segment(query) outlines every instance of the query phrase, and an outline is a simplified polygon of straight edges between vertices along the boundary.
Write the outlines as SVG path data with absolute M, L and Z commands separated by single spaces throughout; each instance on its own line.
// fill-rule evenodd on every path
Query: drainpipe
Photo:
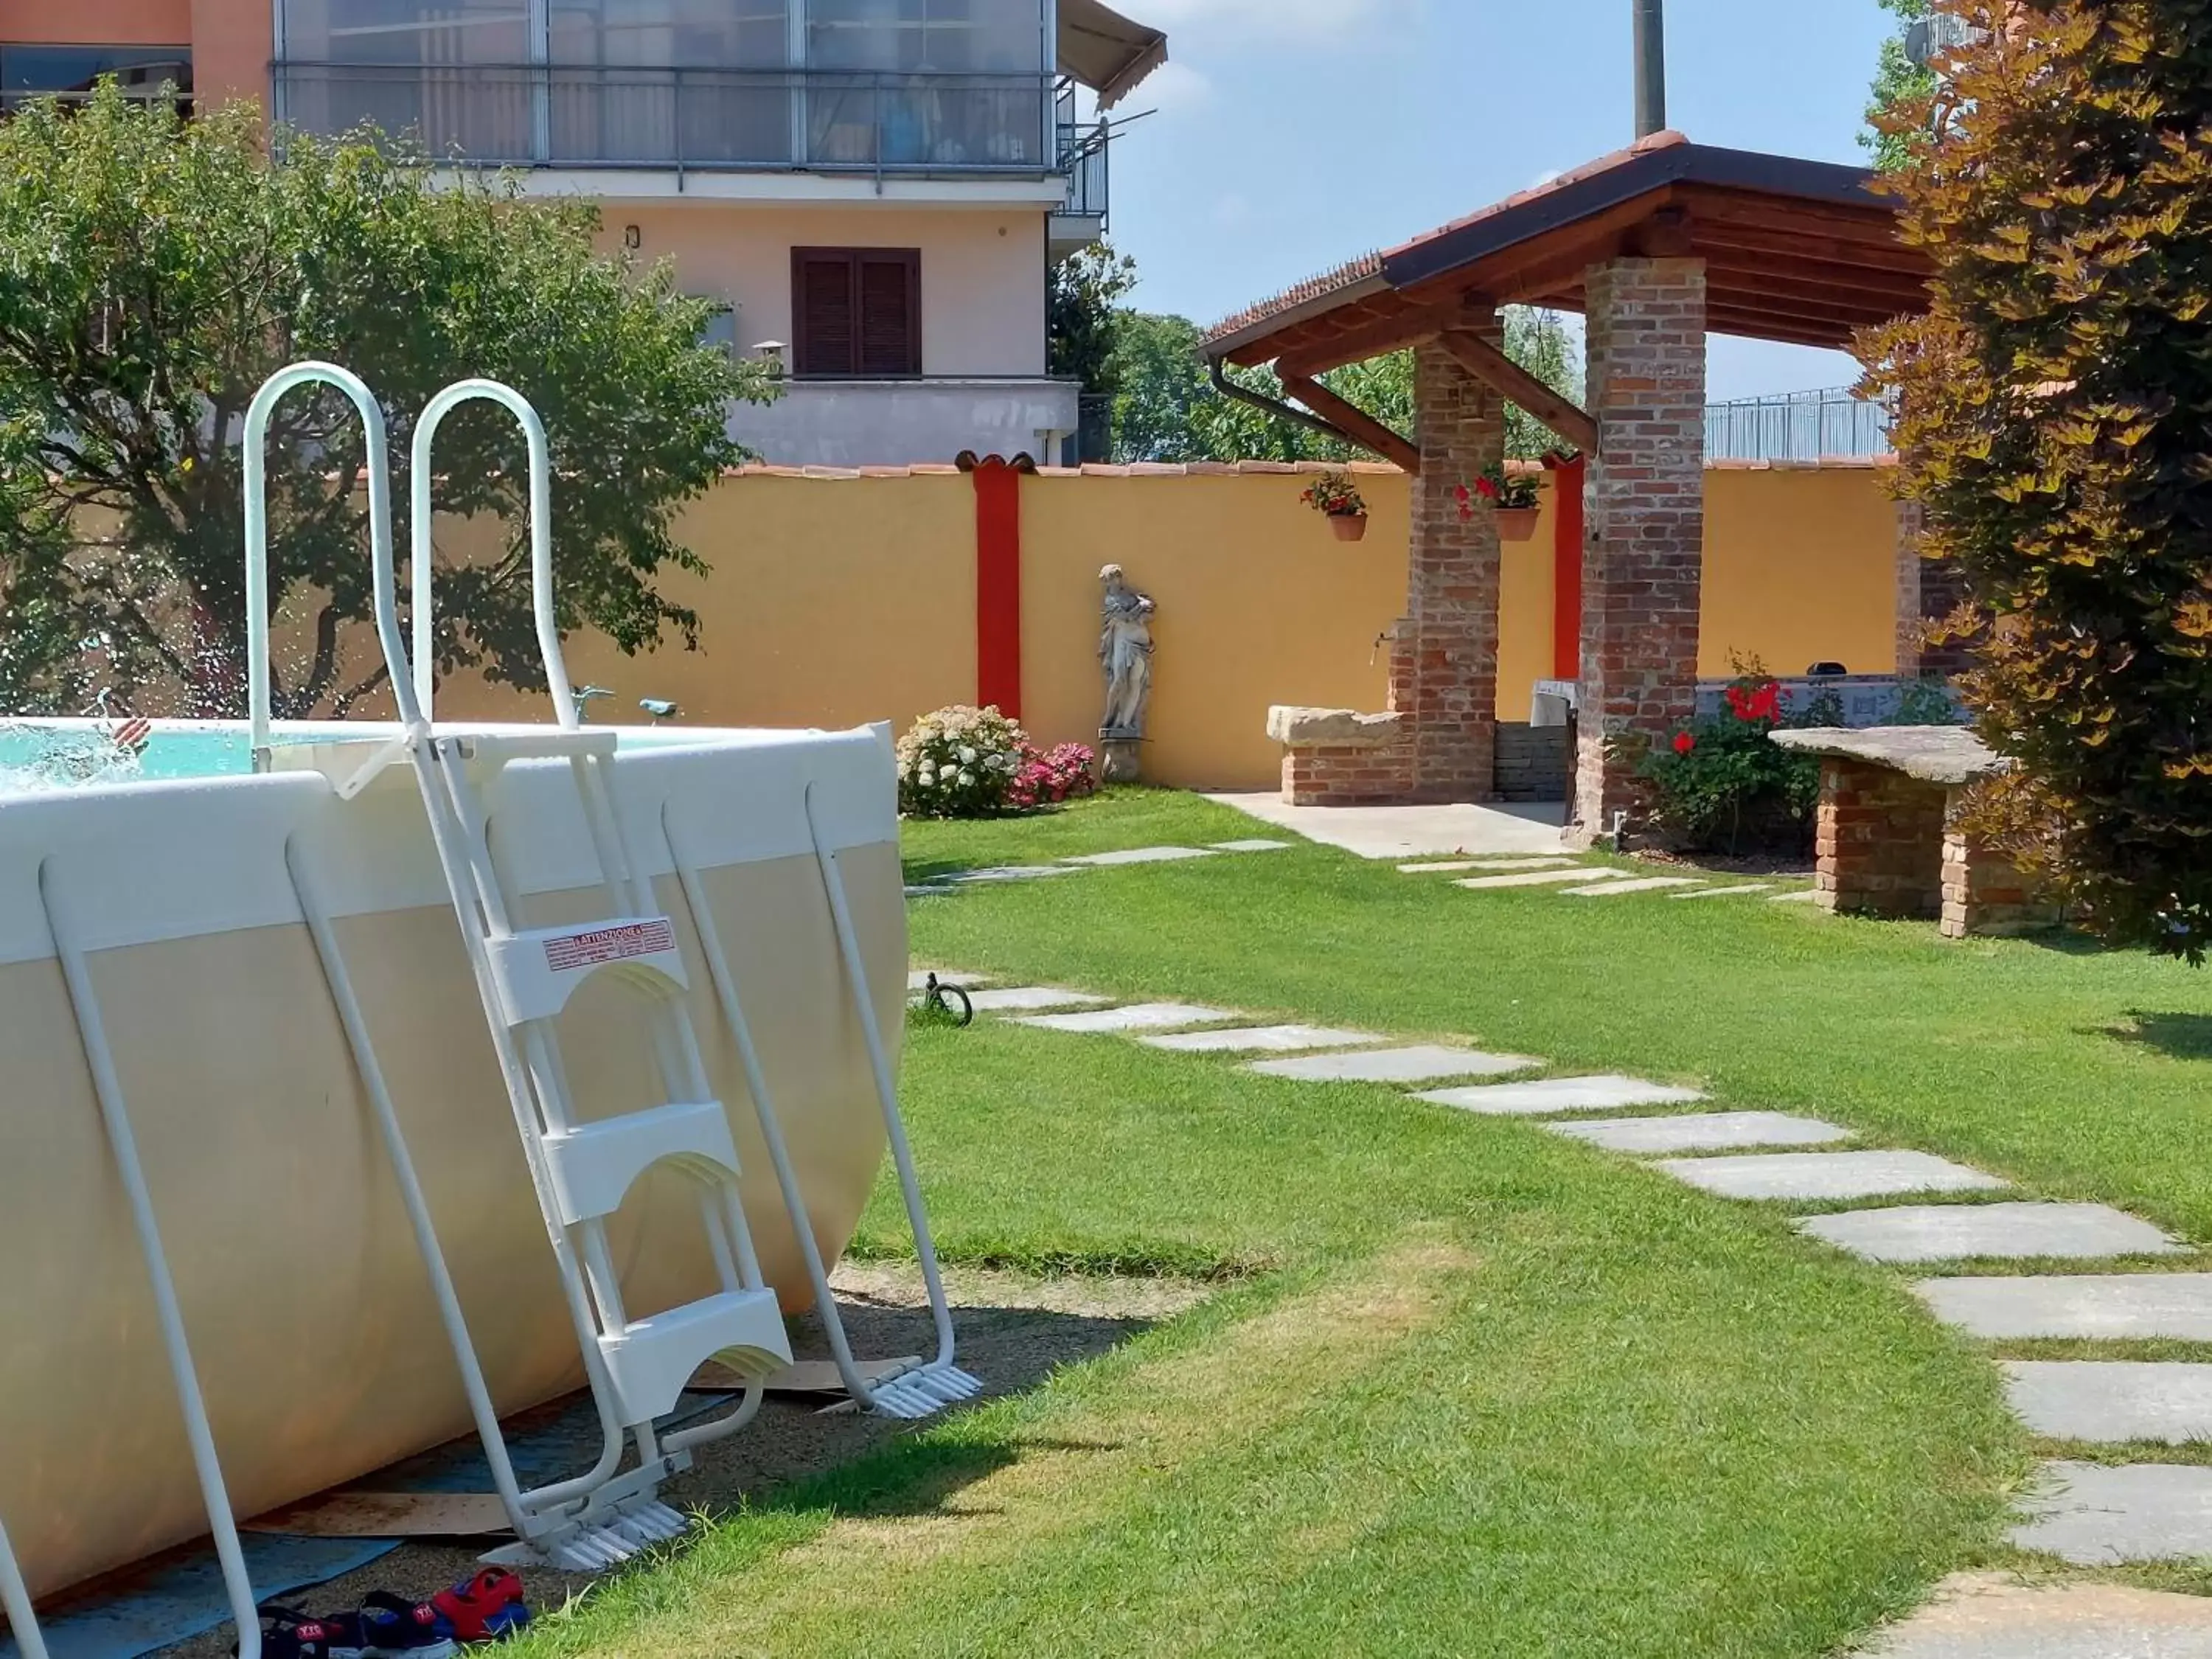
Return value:
M 1273 416 L 1286 419 L 1325 436 L 1365 448 L 1364 445 L 1326 420 L 1243 386 L 1227 376 L 1224 362 L 1218 358 L 1207 360 L 1212 385 L 1222 394 Z
M 1640 140 L 1667 128 L 1667 108 L 1663 0 L 1633 0 L 1636 69 L 1636 137 Z

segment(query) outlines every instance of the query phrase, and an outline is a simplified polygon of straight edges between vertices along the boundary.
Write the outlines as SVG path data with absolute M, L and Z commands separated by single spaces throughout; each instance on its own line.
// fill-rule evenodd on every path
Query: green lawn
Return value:
M 860 1465 L 762 1499 L 665 1566 L 626 1576 L 538 1636 L 530 1652 L 656 1655 L 1304 1654 L 1825 1656 L 1914 1602 L 1946 1571 L 1996 1557 L 2007 1492 L 2032 1462 L 1984 1357 L 1923 1318 L 1898 1278 L 1808 1244 L 1775 1212 L 1724 1204 L 1523 1123 L 1473 1119 L 1376 1088 L 1282 1084 L 1219 1060 L 989 1023 L 914 1034 L 902 1087 L 942 1247 L 952 1259 L 1060 1271 L 1205 1273 L 1223 1282 L 1211 1303 L 1033 1392 L 939 1424 Z M 1838 922 L 1802 907 L 1467 893 L 1318 848 L 1090 873 L 923 900 L 915 907 L 916 960 L 1130 994 L 1170 995 L 1412 1035 L 1461 1034 L 1557 1063 L 1707 1084 L 1722 1104 L 1813 1109 L 1887 1141 L 1970 1158 L 2040 1192 L 2122 1201 L 2192 1237 L 2212 1238 L 2203 1098 L 2212 986 L 2176 965 L 2033 944 L 1943 945 L 1929 927 Z M 1249 821 L 1188 797 L 1133 793 L 1018 824 L 909 827 L 910 872 L 1254 834 Z M 903 1239 L 886 1192 L 864 1224 L 860 1252 L 896 1255 Z

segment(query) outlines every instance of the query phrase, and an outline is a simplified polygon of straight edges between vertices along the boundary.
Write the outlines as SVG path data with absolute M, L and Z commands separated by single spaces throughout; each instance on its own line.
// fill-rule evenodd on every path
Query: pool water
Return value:
M 249 775 L 252 770 L 250 734 L 244 723 L 175 721 L 158 724 L 142 752 L 133 757 L 115 748 L 95 722 L 87 721 L 0 722 L 0 794 L 43 792 L 82 787 Z M 363 722 L 350 726 L 325 722 L 312 729 L 274 734 L 272 746 L 348 738 L 373 738 L 396 733 L 395 726 Z M 702 733 L 671 729 L 623 728 L 618 742 L 625 749 L 667 747 L 699 742 Z

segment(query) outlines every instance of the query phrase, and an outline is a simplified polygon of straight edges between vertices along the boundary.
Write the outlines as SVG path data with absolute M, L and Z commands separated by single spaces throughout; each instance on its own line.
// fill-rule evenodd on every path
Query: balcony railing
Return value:
M 1088 126 L 1079 119 L 1076 91 L 1073 82 L 1062 82 L 1057 92 L 1055 107 L 1060 171 L 1069 178 L 1069 200 L 1064 210 L 1069 216 L 1106 220 L 1109 195 L 1109 155 L 1113 126 L 1103 117 Z
M 1709 404 L 1706 415 L 1706 452 L 1709 459 L 1814 461 L 1827 458 L 1882 456 L 1891 452 L 1892 413 L 1886 404 L 1859 399 L 1849 389 L 1837 388 Z
M 371 121 L 390 134 L 410 134 L 432 155 L 481 165 L 938 174 L 1060 174 L 1074 147 L 1058 129 L 1052 79 L 1041 75 L 876 74 L 799 70 L 751 70 L 581 66 L 341 65 L 288 62 L 273 66 L 279 115 L 295 127 L 335 134 Z

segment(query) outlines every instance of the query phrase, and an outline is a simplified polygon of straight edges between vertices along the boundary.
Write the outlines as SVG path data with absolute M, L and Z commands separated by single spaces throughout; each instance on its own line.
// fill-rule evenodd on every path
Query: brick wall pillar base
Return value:
M 1830 757 L 1823 761 L 1822 787 L 1817 819 L 1818 887 L 1822 905 L 1831 911 L 1897 918 L 1936 918 L 1944 908 L 1946 789 L 1875 764 Z
M 1293 806 L 1338 806 L 1405 802 L 1413 787 L 1413 747 L 1402 718 L 1396 714 L 1364 715 L 1351 711 L 1279 707 L 1270 710 L 1268 735 L 1284 746 L 1282 799 Z
M 1611 831 L 1617 812 L 1641 813 L 1648 793 L 1627 737 L 1658 742 L 1693 714 L 1698 672 L 1704 526 L 1704 430 L 1706 396 L 1706 274 L 1702 259 L 1626 258 L 1590 268 L 1588 276 L 1588 409 L 1598 423 L 1601 442 L 1588 467 L 1578 746 L 1574 811 L 1574 837 L 1584 844 Z
M 2063 907 L 2052 901 L 2002 854 L 1975 845 L 1961 832 L 1948 832 L 1942 844 L 1942 933 L 1951 939 L 2011 936 L 2058 926 L 2066 919 Z

